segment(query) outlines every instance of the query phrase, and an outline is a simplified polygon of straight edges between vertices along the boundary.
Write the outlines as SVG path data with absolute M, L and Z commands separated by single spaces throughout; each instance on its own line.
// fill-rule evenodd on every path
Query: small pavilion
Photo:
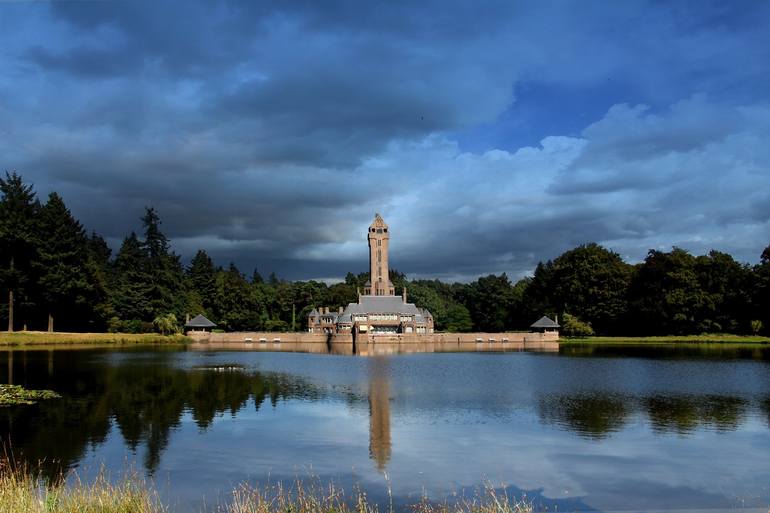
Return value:
M 187 322 L 184 327 L 185 329 L 185 333 L 192 332 L 210 332 L 217 325 L 211 321 L 201 314 L 200 314 L 195 317 Z
M 555 321 L 546 316 L 541 317 L 541 318 L 531 325 L 533 331 L 545 333 L 548 332 L 558 332 L 560 325 Z

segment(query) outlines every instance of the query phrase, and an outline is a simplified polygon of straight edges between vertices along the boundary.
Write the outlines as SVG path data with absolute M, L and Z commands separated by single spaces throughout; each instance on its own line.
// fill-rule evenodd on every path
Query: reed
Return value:
M 103 472 L 89 483 L 83 482 L 74 473 L 54 484 L 44 482 L 26 469 L 15 467 L 9 458 L 0 460 L 0 513 L 170 513 L 169 507 L 163 505 L 152 485 L 136 475 L 131 475 L 117 482 L 111 482 Z M 417 513 L 530 513 L 534 510 L 529 502 L 513 500 L 489 487 L 472 499 L 451 502 L 435 503 L 425 500 L 396 509 L 391 505 L 382 508 L 370 502 L 361 490 L 350 497 L 332 484 L 324 486 L 297 482 L 288 487 L 281 484 L 260 488 L 243 485 L 233 490 L 230 500 L 215 507 L 216 513 L 371 513 L 405 511 Z

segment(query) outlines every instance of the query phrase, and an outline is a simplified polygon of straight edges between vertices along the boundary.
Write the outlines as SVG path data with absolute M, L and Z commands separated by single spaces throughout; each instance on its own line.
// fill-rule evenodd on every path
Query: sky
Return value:
M 186 261 L 203 248 L 222 266 L 234 261 L 245 274 L 276 272 L 281 278 L 334 280 L 367 269 L 366 229 L 378 211 L 391 227 L 390 265 L 411 277 L 466 281 L 488 274 L 505 272 L 514 279 L 530 274 L 536 265 L 582 243 L 598 242 L 632 263 L 642 261 L 649 250 L 682 247 L 698 255 L 716 249 L 755 264 L 770 236 L 770 2 L 555 1 L 385 2 L 336 1 L 229 2 L 201 0 L 0 1 L 0 170 L 17 170 L 44 198 L 57 190 L 87 229 L 101 233 L 115 250 L 130 231 L 139 230 L 145 206 L 155 206 L 174 249 Z

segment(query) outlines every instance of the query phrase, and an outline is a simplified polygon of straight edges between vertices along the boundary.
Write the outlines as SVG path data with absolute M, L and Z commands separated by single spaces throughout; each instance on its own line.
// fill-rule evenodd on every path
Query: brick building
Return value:
M 308 315 L 308 331 L 315 333 L 344 333 L 348 332 L 380 334 L 407 333 L 434 333 L 434 322 L 432 314 L 426 309 L 417 308 L 414 304 L 407 302 L 407 294 L 405 289 L 402 296 L 396 296 L 394 287 L 389 278 L 388 267 L 388 252 L 390 235 L 387 225 L 378 213 L 368 230 L 370 280 L 366 282 L 363 295 L 359 293 L 358 302 L 348 304 L 346 308 L 332 312 L 327 308 L 315 309 Z

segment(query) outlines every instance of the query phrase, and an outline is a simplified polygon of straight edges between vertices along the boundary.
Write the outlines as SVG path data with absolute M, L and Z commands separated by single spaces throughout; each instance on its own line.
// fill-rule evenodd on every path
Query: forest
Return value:
M 18 173 L 8 171 L 0 181 L 0 320 L 10 331 L 19 329 L 82 332 L 170 332 L 180 330 L 186 317 L 202 313 L 224 330 L 304 331 L 308 312 L 315 307 L 327 306 L 333 309 L 355 301 L 369 273 L 347 274 L 344 281 L 330 285 L 315 281 L 287 281 L 271 273 L 266 279 L 255 269 L 248 276 L 233 264 L 218 266 L 202 248 L 186 266 L 161 230 L 161 220 L 155 208 L 147 208 L 141 218 L 141 232 L 127 234 L 115 255 L 101 235 L 90 232 L 74 217 L 59 194 L 51 193 L 44 203 Z M 537 266 L 533 275 L 514 282 L 505 274 L 483 276 L 470 283 L 447 283 L 436 280 L 412 280 L 393 268 L 389 273 L 399 295 L 406 286 L 410 301 L 433 312 L 437 331 L 501 331 L 524 330 L 542 315 L 557 317 L 566 335 L 682 335 L 707 333 L 770 334 L 770 244 L 763 250 L 756 265 L 736 261 L 731 255 L 714 250 L 705 255 L 693 255 L 677 246 L 668 251 L 650 250 L 642 263 L 627 264 L 618 254 L 595 243 L 585 243 Z

